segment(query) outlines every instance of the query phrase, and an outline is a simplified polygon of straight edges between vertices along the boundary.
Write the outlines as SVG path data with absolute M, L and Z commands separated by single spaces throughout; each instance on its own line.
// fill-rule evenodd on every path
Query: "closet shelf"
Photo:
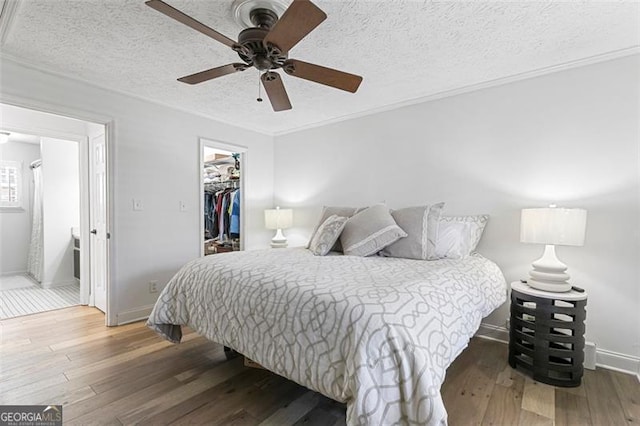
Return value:
M 229 156 L 229 157 L 222 158 L 214 160 L 210 160 L 203 163 L 205 167 L 211 166 L 228 165 L 235 165 L 235 160 L 233 157 Z

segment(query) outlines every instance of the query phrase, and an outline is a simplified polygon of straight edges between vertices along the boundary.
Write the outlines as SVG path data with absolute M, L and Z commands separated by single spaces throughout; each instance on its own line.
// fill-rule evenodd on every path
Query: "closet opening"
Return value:
M 244 223 L 244 184 L 246 148 L 214 141 L 201 139 L 201 198 L 202 202 L 201 231 L 202 241 L 200 254 L 204 256 L 242 250 L 245 246 Z

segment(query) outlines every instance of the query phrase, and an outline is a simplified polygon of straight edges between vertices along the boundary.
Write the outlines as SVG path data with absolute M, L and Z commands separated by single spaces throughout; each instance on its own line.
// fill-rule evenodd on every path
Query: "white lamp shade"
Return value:
M 587 212 L 583 209 L 551 208 L 541 208 L 523 209 L 521 213 L 520 242 L 550 245 L 584 246 Z
M 292 209 L 282 209 L 278 208 L 276 209 L 269 209 L 265 210 L 265 224 L 267 229 L 277 230 L 278 229 L 286 229 L 292 226 Z

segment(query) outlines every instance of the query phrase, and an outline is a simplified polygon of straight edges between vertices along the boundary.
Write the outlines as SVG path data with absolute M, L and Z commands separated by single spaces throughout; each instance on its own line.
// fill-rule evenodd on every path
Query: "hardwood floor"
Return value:
M 182 344 L 174 345 L 159 338 L 141 322 L 113 328 L 105 328 L 103 315 L 93 308 L 75 307 L 57 311 L 0 321 L 0 404 L 63 404 L 64 425 L 196 424 L 219 425 L 345 425 L 345 407 L 318 394 L 267 371 L 244 367 L 241 357 L 227 362 L 222 347 L 186 330 Z M 617 425 L 640 424 L 640 385 L 636 377 L 606 370 L 586 371 L 582 386 L 575 388 L 556 388 L 533 381 L 508 367 L 506 344 L 472 338 L 471 344 L 449 368 L 442 392 L 451 425 Z

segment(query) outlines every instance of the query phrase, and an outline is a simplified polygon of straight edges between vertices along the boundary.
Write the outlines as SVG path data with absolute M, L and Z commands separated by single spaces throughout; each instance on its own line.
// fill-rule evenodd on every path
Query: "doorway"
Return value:
M 3 261 L 0 265 L 0 276 L 21 273 L 36 285 L 36 289 L 51 290 L 62 288 L 59 284 L 76 285 L 78 295 L 75 304 L 82 304 L 96 307 L 106 314 L 106 320 L 109 325 L 108 292 L 109 273 L 108 238 L 108 166 L 107 146 L 110 124 L 91 122 L 6 104 L 0 104 L 1 121 L 0 131 L 7 134 L 10 142 L 14 135 L 25 134 L 41 142 L 40 163 L 23 165 L 33 175 L 34 183 L 30 193 L 22 190 L 23 203 L 29 203 L 29 208 L 22 211 L 15 210 L 14 219 L 22 214 L 24 219 L 28 218 L 29 226 L 22 237 L 29 240 L 26 257 L 21 260 L 19 252 L 14 266 L 4 265 L 4 254 L 9 252 L 6 235 L 8 227 L 3 225 L 9 213 L 0 210 L 3 224 L 1 228 Z M 41 207 L 36 207 L 35 181 L 35 170 L 41 174 Z M 38 229 L 38 212 L 42 215 L 39 226 L 50 229 Z M 62 152 L 69 154 L 62 161 Z M 75 183 L 70 183 L 75 172 Z M 3 311 L 0 316 L 7 316 Z
M 200 246 L 201 256 L 241 250 L 245 248 L 245 209 L 244 186 L 247 171 L 245 167 L 246 163 L 247 148 L 206 139 L 200 139 L 200 193 L 201 207 L 200 234 L 204 241 Z

